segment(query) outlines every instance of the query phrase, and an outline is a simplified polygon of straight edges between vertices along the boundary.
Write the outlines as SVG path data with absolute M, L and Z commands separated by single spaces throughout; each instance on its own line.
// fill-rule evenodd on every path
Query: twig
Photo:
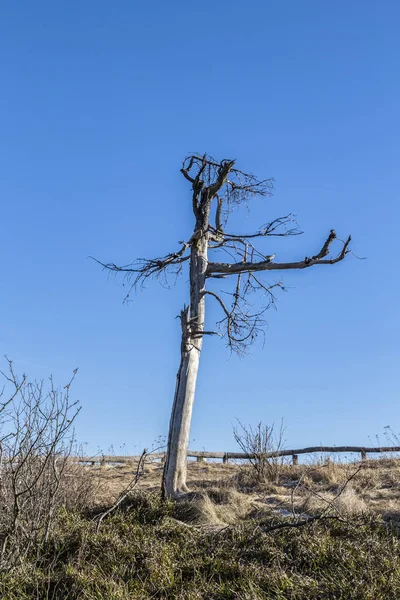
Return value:
M 135 475 L 132 481 L 128 485 L 123 493 L 119 497 L 115 503 L 107 510 L 99 515 L 95 515 L 97 516 L 93 520 L 98 519 L 98 521 L 96 529 L 96 533 L 98 533 L 101 524 L 104 518 L 106 517 L 118 508 L 118 507 L 128 496 L 132 490 L 137 484 L 141 477 L 145 460 L 148 454 L 146 449 L 144 449 L 139 459 Z

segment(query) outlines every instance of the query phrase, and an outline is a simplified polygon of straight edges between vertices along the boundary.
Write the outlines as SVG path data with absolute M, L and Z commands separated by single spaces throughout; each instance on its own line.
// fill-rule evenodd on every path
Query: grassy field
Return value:
M 158 492 L 162 465 L 148 464 L 138 486 L 99 523 L 99 517 L 112 506 L 129 483 L 135 471 L 135 465 L 121 467 L 84 468 L 80 475 L 86 486 L 86 506 L 59 508 L 56 523 L 40 552 L 32 552 L 0 575 L 0 597 L 5 600 L 45 599 L 118 600 L 157 598 L 208 599 L 339 599 L 398 600 L 400 596 L 400 461 L 380 460 L 356 464 L 320 464 L 278 467 L 272 482 L 257 482 L 250 467 L 192 462 L 189 466 L 189 482 L 193 493 L 181 503 L 161 502 Z
M 252 467 L 238 464 L 207 463 L 188 462 L 188 483 L 194 492 L 211 492 L 222 489 L 237 492 L 236 498 L 240 497 L 240 502 L 243 508 L 267 503 L 271 507 L 275 506 L 291 512 L 294 506 L 296 513 L 321 511 L 332 501 L 341 512 L 357 514 L 367 511 L 387 519 L 400 520 L 400 460 L 380 459 L 357 463 L 319 462 L 295 466 L 288 464 L 277 464 L 273 472 L 272 481 L 256 483 Z M 105 504 L 112 503 L 127 486 L 131 480 L 136 468 L 135 464 L 116 467 L 95 468 L 90 472 L 97 485 L 97 500 Z M 158 463 L 147 463 L 138 487 L 155 493 L 160 487 L 162 472 L 162 465 Z M 338 495 L 344 485 L 345 489 Z

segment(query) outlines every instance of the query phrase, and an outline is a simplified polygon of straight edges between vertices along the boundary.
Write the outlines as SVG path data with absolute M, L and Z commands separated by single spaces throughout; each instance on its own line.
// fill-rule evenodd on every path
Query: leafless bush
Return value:
M 247 454 L 249 462 L 252 468 L 253 475 L 257 483 L 273 482 L 277 484 L 283 463 L 283 457 L 272 456 L 273 454 L 283 449 L 284 441 L 283 437 L 284 433 L 284 429 L 282 421 L 278 431 L 276 433 L 274 423 L 270 426 L 259 422 L 255 428 L 244 425 L 238 420 L 238 427 L 234 428 L 233 432 L 235 440 L 243 452 Z
M 80 511 L 85 511 L 94 507 L 98 500 L 99 495 L 101 495 L 104 484 L 97 475 L 97 472 L 76 460 L 76 458 L 67 457 L 61 484 L 59 491 L 58 504 L 69 510 Z M 79 459 L 83 454 L 73 446 L 70 454 Z
M 29 382 L 24 374 L 20 379 L 14 371 L 12 362 L 7 359 L 8 367 L 7 372 L 2 372 L 5 382 L 0 399 L 0 443 L 1 453 L 0 478 L 0 569 L 5 569 L 21 562 L 25 556 L 39 552 L 48 538 L 59 507 L 66 504 L 67 490 L 71 491 L 70 478 L 72 465 L 69 458 L 74 441 L 73 423 L 79 411 L 77 402 L 71 402 L 69 394 L 70 386 L 75 376 L 76 370 L 68 384 L 61 390 L 56 388 L 51 377 L 47 385 L 43 382 Z

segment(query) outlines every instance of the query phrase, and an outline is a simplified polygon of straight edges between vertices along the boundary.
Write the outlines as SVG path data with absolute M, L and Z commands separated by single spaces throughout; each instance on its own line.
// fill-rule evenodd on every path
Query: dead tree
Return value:
M 125 275 L 131 284 L 130 290 L 141 286 L 148 278 L 180 273 L 185 265 L 189 265 L 190 282 L 189 305 L 184 307 L 180 314 L 182 334 L 181 355 L 171 416 L 163 483 L 163 494 L 168 497 L 174 497 L 187 491 L 186 480 L 186 466 L 189 435 L 200 355 L 204 336 L 218 333 L 205 330 L 205 302 L 207 297 L 218 303 L 223 316 L 218 323 L 218 331 L 232 351 L 242 353 L 263 329 L 265 310 L 275 302 L 275 290 L 284 288 L 280 280 L 268 284 L 262 277 L 262 273 L 308 268 L 317 265 L 331 265 L 343 260 L 349 250 L 350 236 L 341 245 L 339 252 L 333 257 L 329 256 L 331 247 L 337 238 L 335 231 L 331 230 L 320 250 L 315 254 L 294 262 L 274 262 L 275 254 L 264 254 L 255 244 L 267 238 L 298 235 L 302 233 L 291 214 L 271 220 L 254 233 L 231 233 L 226 230 L 229 216 L 234 208 L 258 196 L 270 196 L 273 188 L 273 179 L 259 180 L 254 175 L 242 172 L 236 168 L 234 160 L 223 160 L 219 162 L 207 155 L 190 155 L 183 163 L 181 172 L 190 185 L 192 192 L 192 207 L 195 223 L 193 233 L 187 241 L 181 242 L 178 250 L 159 258 L 149 259 L 137 259 L 132 263 L 121 267 L 111 263 L 99 263 L 107 269 Z M 234 275 L 236 281 L 233 291 L 229 294 L 209 289 L 209 285 Z M 258 292 L 265 298 L 262 306 L 255 310 L 250 303 L 251 296 Z M 216 261 L 220 252 L 229 257 L 228 262 Z

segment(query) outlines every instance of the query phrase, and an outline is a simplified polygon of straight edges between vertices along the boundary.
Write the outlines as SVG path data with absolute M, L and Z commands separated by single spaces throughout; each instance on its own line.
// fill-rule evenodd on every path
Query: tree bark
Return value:
M 164 468 L 163 481 L 163 496 L 167 498 L 176 497 L 188 491 L 186 483 L 187 463 L 187 454 L 189 442 L 190 428 L 203 336 L 205 312 L 205 299 L 204 295 L 207 264 L 208 234 L 202 229 L 194 241 L 191 248 L 190 269 L 190 306 L 184 308 L 180 315 L 182 332 L 181 354 L 180 365 L 178 371 L 173 406 L 170 423 L 167 455 Z

